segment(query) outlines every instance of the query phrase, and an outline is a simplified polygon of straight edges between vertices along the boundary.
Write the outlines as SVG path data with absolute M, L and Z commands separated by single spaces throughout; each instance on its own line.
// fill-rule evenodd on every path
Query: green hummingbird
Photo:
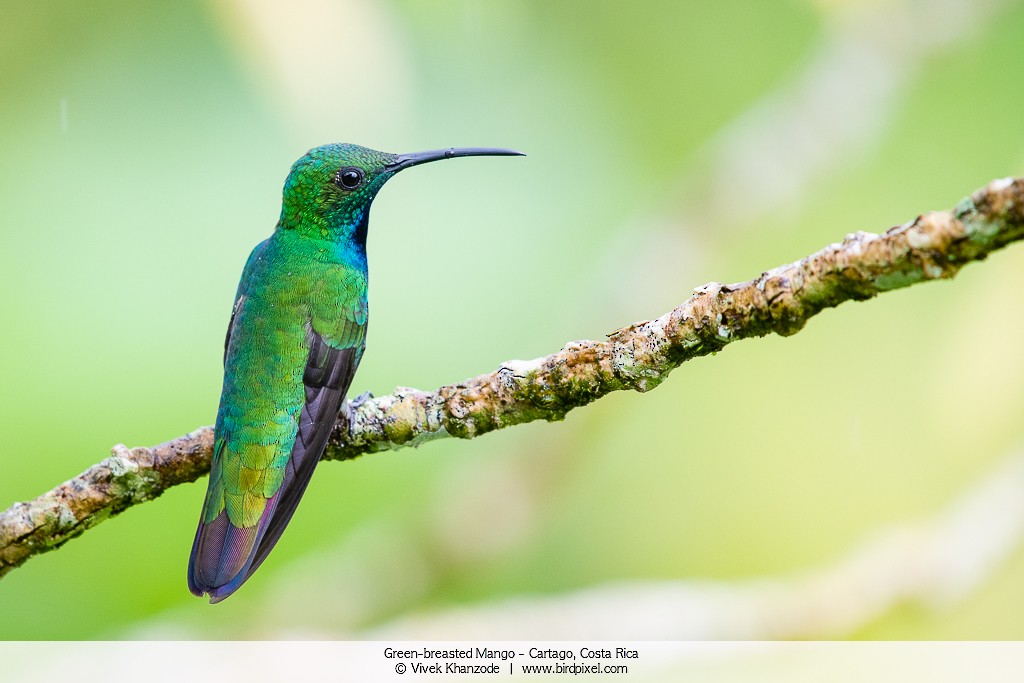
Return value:
M 215 440 L 208 487 L 188 566 L 188 587 L 196 596 L 209 595 L 211 604 L 225 599 L 253 574 L 274 547 L 291 518 L 323 452 L 365 348 L 367 320 L 367 241 L 368 216 L 372 201 L 385 182 L 401 170 L 424 163 L 463 156 L 522 155 L 514 150 L 487 148 L 458 148 L 394 155 L 351 144 L 332 144 L 313 148 L 293 165 L 283 188 L 282 212 L 273 234 L 253 249 L 240 278 L 225 342 L 223 386 L 215 428 Z

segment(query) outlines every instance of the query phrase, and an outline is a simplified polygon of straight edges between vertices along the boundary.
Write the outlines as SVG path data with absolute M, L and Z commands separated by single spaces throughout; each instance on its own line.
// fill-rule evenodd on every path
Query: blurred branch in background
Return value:
M 707 247 L 699 243 L 702 234 L 760 229 L 765 217 L 801 204 L 825 178 L 841 175 L 883 145 L 886 132 L 912 92 L 911 85 L 929 60 L 971 40 L 1006 9 L 1007 0 L 980 0 L 970 3 L 941 0 L 922 0 L 915 2 L 821 2 L 826 29 L 801 69 L 726 123 L 697 153 L 698 163 L 691 163 L 667 189 L 668 205 L 634 216 L 618 241 L 612 241 L 594 286 L 607 282 L 605 294 L 624 308 L 637 291 L 658 291 L 678 273 L 680 253 L 690 263 L 700 263 Z M 623 258 L 633 275 L 631 287 L 622 287 L 613 274 L 623 270 Z M 735 187 L 742 187 L 742 201 L 737 201 Z
M 401 23 L 392 16 L 389 4 L 361 1 L 297 0 L 284 7 L 269 0 L 215 0 L 207 6 L 227 40 L 236 60 L 269 105 L 288 119 L 323 136 L 323 140 L 333 139 L 339 124 L 339 111 L 344 111 L 346 124 L 351 129 L 362 129 L 368 122 L 384 120 L 388 129 L 401 131 L 406 113 L 413 109 L 409 94 L 413 91 L 414 75 L 408 66 L 414 61 L 408 54 L 409 40 L 401 34 Z M 373 69 L 350 69 L 345 74 L 344 87 L 324 87 L 324 83 L 334 83 L 339 64 L 346 64 L 353 54 L 373 54 Z M 316 93 L 316 105 L 311 107 L 309 93 Z
M 938 0 L 923 0 L 916 2 L 878 3 L 838 3 L 823 15 L 828 21 L 819 46 L 808 58 L 806 66 L 781 87 L 772 90 L 730 122 L 707 144 L 708 163 L 702 164 L 700 173 L 684 178 L 673 195 L 682 199 L 674 215 L 685 215 L 699 226 L 714 220 L 718 228 L 756 225 L 758 220 L 789 205 L 799 204 L 824 174 L 838 174 L 882 144 L 882 137 L 909 95 L 909 86 L 928 60 L 958 44 L 969 41 L 1006 6 L 1005 0 L 980 0 L 969 4 Z M 735 201 L 735 185 L 744 187 L 744 202 Z M 695 204 L 704 215 L 693 213 Z
M 536 484 L 518 479 L 515 466 L 524 458 L 542 470 L 546 455 L 525 454 L 514 462 L 476 461 L 481 466 L 439 491 L 434 505 L 417 516 L 424 522 L 413 527 L 374 520 L 353 532 L 341 548 L 319 550 L 297 561 L 249 606 L 241 633 L 232 625 L 235 637 L 266 639 L 364 638 L 389 641 L 429 639 L 536 640 L 592 639 L 597 640 L 741 640 L 846 637 L 903 604 L 937 609 L 954 605 L 985 584 L 1024 538 L 1024 452 L 1017 451 L 997 464 L 937 513 L 921 521 L 883 526 L 839 559 L 819 568 L 748 580 L 680 580 L 616 581 L 558 595 L 489 600 L 471 606 L 433 610 L 405 616 L 422 599 L 459 568 L 516 546 L 516 529 L 501 529 L 501 521 L 513 516 L 512 528 L 524 526 L 521 518 L 547 494 Z M 118 637 L 147 640 L 171 640 L 225 637 L 214 622 L 188 620 L 186 611 L 171 611 L 135 626 Z M 480 501 L 500 502 L 491 512 Z
M 645 581 L 615 582 L 555 597 L 518 598 L 399 619 L 359 635 L 386 641 L 431 639 L 548 640 L 744 640 L 845 637 L 900 604 L 915 602 L 937 607 L 958 600 L 983 583 L 1019 543 L 1024 532 L 1024 454 L 1017 453 L 1006 459 L 934 518 L 915 524 L 901 524 L 882 529 L 853 551 L 830 565 L 781 577 L 739 581 Z
M 440 437 L 472 438 L 499 428 L 541 419 L 560 420 L 570 411 L 617 390 L 650 391 L 684 361 L 717 352 L 736 339 L 797 333 L 817 312 L 849 300 L 862 300 L 919 282 L 954 276 L 965 263 L 986 258 L 991 252 L 1024 237 L 1024 179 L 995 180 L 950 211 L 926 214 L 881 235 L 859 232 L 799 261 L 767 271 L 755 280 L 733 285 L 709 284 L 699 289 L 688 301 L 656 320 L 637 323 L 612 333 L 607 341 L 572 341 L 556 354 L 528 361 L 508 361 L 493 373 L 428 392 L 406 389 L 365 402 L 353 412 L 351 430 L 343 419 L 333 433 L 325 459 L 349 459 L 365 453 L 416 445 Z M 54 549 L 103 520 L 135 504 L 154 498 L 173 485 L 194 480 L 208 470 L 212 439 L 209 427 L 151 449 L 115 447 L 112 456 L 70 481 L 28 503 L 17 503 L 0 514 L 0 577 L 35 554 Z

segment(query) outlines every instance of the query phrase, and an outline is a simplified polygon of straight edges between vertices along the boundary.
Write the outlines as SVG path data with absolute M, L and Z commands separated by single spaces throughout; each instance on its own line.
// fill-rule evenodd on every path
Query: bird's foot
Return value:
M 353 429 L 354 427 L 354 412 L 369 399 L 373 398 L 373 394 L 369 391 L 365 391 L 353 399 L 347 402 L 347 408 L 346 413 L 348 430 L 350 438 L 354 437 Z
M 358 409 L 362 405 L 368 400 L 374 398 L 374 395 L 369 391 L 365 391 L 350 401 L 349 400 L 349 405 L 350 409 Z

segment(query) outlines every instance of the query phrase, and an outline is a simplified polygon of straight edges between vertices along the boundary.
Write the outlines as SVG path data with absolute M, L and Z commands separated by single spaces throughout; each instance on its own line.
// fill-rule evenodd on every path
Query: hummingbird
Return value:
M 284 185 L 281 215 L 271 236 L 254 248 L 245 265 L 236 294 L 225 341 L 223 386 L 217 416 L 209 482 L 189 561 L 188 586 L 196 596 L 209 595 L 211 604 L 222 601 L 239 588 L 269 555 L 293 515 L 326 446 L 366 346 L 368 269 L 366 247 L 370 206 L 381 187 L 399 171 L 428 162 L 466 156 L 523 156 L 519 151 L 494 148 L 454 148 L 396 155 L 351 144 L 330 144 L 311 149 L 293 165 Z

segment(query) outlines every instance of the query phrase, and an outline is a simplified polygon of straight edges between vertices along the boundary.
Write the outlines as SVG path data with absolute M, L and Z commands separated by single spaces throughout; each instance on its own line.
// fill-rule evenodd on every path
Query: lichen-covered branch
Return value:
M 995 180 L 950 211 L 929 213 L 879 235 L 860 232 L 801 260 L 763 273 L 756 279 L 735 285 L 706 284 L 678 307 L 655 320 L 636 323 L 608 335 L 607 341 L 574 341 L 552 355 L 528 361 L 507 361 L 492 373 L 427 392 L 401 388 L 392 395 L 366 400 L 354 410 L 351 427 L 339 420 L 324 457 L 338 461 L 371 452 L 416 445 L 445 436 L 472 438 L 493 430 L 539 419 L 560 420 L 570 411 L 617 390 L 648 391 L 662 382 L 674 368 L 687 360 L 719 351 L 735 340 L 772 334 L 794 335 L 820 310 L 928 280 L 953 277 L 963 266 L 1024 237 L 1024 178 Z M 213 438 L 208 427 L 153 448 L 114 447 L 113 455 L 62 485 L 28 503 L 17 503 L 0 514 L 0 577 L 35 554 L 54 549 L 92 526 L 139 502 L 151 499 L 177 484 L 193 481 L 208 471 Z

